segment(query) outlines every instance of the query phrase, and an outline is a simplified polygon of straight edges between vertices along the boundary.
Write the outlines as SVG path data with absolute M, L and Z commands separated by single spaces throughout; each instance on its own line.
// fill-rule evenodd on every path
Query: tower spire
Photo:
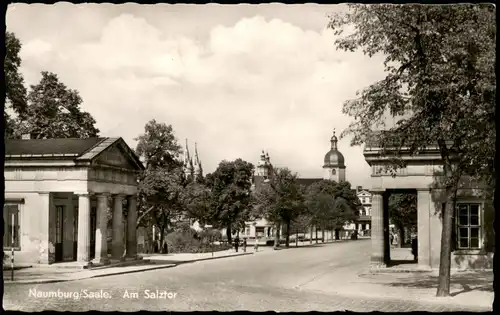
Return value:
M 337 144 L 338 140 L 335 134 L 335 127 L 333 130 L 333 136 L 331 138 L 331 149 L 333 150 L 337 150 Z
M 194 166 L 194 173 L 197 175 L 202 175 L 202 168 L 201 161 L 200 161 L 197 149 L 197 144 L 195 141 L 195 149 Z
M 184 153 L 184 172 L 186 176 L 192 175 L 193 171 L 193 164 L 192 159 L 189 152 L 188 141 L 187 137 L 186 139 L 186 143 Z

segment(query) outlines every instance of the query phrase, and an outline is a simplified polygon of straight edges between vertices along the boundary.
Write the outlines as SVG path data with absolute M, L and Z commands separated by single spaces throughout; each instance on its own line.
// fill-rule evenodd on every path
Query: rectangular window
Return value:
M 457 205 L 456 219 L 456 235 L 457 245 L 458 249 L 481 249 L 481 232 L 480 209 L 480 205 L 472 203 L 462 203 Z
M 3 214 L 4 224 L 4 234 L 3 239 L 4 249 L 12 250 L 12 243 L 15 250 L 20 250 L 20 214 L 20 204 L 9 203 L 7 199 L 4 208 Z M 12 219 L 14 214 L 14 220 Z

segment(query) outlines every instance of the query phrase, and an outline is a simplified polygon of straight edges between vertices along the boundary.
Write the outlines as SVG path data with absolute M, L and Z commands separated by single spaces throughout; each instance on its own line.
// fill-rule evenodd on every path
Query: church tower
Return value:
M 193 162 L 189 152 L 188 144 L 188 140 L 186 138 L 186 144 L 184 152 L 184 163 L 183 169 L 184 167 L 184 173 L 187 179 L 193 176 L 194 176 L 194 171 Z
M 342 154 L 338 150 L 337 146 L 338 140 L 335 134 L 335 129 L 330 141 L 331 143 L 331 148 L 329 152 L 325 155 L 323 168 L 324 170 L 324 179 L 328 180 L 332 180 L 337 182 L 341 182 L 346 180 L 346 168 L 344 162 L 344 158 Z
M 197 178 L 201 176 L 202 178 L 203 174 L 203 171 L 200 159 L 199 158 L 198 152 L 197 149 L 197 143 L 195 143 L 195 155 L 193 164 L 194 164 L 193 168 L 194 174 L 194 176 Z

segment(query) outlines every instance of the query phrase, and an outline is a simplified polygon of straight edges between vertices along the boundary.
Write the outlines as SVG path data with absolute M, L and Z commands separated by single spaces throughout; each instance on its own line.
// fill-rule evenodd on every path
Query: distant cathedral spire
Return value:
M 188 139 L 186 137 L 186 144 L 184 152 L 184 172 L 186 176 L 193 175 L 194 171 L 192 158 L 191 157 L 189 151 L 188 143 Z
M 197 148 L 197 144 L 195 141 L 195 149 L 194 166 L 194 174 L 197 176 L 203 176 L 203 173 L 201 161 L 199 157 Z

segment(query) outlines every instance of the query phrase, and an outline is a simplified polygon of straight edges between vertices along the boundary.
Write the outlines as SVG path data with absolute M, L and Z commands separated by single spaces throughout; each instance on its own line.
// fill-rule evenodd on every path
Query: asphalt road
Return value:
M 333 311 L 340 310 L 363 311 L 443 311 L 464 310 L 460 307 L 431 305 L 423 303 L 395 300 L 355 297 L 349 297 L 333 294 L 331 290 L 321 290 L 321 286 L 337 286 L 343 278 L 366 267 L 369 260 L 370 240 L 351 241 L 314 247 L 307 247 L 276 251 L 263 251 L 254 255 L 219 259 L 182 265 L 172 268 L 68 282 L 35 285 L 17 284 L 6 284 L 4 288 L 4 308 L 8 310 L 37 311 L 47 310 L 70 311 L 86 311 L 90 310 L 111 311 L 137 311 L 141 310 L 162 311 L 230 311 L 239 310 L 262 311 Z M 58 294 L 62 297 L 43 297 L 44 294 Z

